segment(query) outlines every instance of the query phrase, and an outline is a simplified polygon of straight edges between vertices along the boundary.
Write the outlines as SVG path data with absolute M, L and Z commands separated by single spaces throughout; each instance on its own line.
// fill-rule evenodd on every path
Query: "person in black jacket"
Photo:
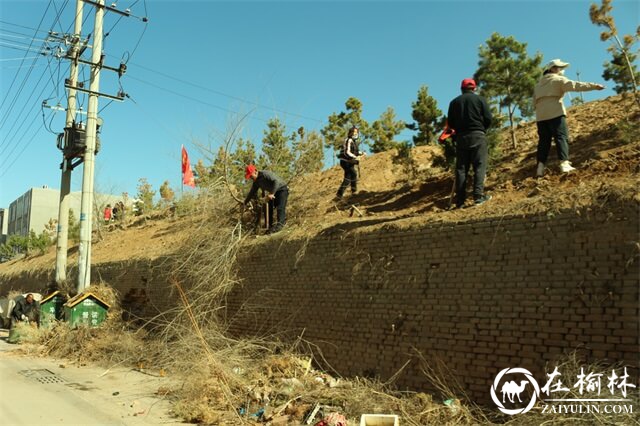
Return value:
M 286 222 L 286 208 L 288 197 L 288 187 L 285 181 L 275 173 L 266 170 L 258 171 L 255 165 L 251 164 L 245 168 L 245 179 L 253 179 L 253 184 L 247 196 L 244 201 L 245 206 L 256 194 L 258 189 L 265 191 L 269 200 L 268 207 L 269 217 L 273 218 L 274 204 L 277 211 L 277 221 L 271 224 L 267 232 L 272 233 L 280 231 L 284 226 Z
M 456 151 L 456 207 L 460 208 L 464 205 L 466 198 L 466 180 L 470 167 L 473 166 L 474 172 L 473 195 L 475 204 L 479 205 L 489 200 L 492 196 L 484 194 L 484 181 L 487 167 L 488 149 L 486 137 L 486 132 L 492 123 L 492 115 L 486 100 L 475 93 L 476 83 L 472 78 L 462 80 L 461 87 L 462 94 L 451 101 L 448 110 L 448 125 L 455 131 Z
M 354 195 L 357 191 L 357 182 L 358 176 L 355 168 L 364 153 L 360 151 L 358 143 L 359 132 L 358 127 L 354 126 L 349 129 L 348 135 L 342 147 L 339 155 L 340 165 L 344 171 L 344 177 L 336 195 L 336 199 L 341 199 L 346 191 L 347 187 L 351 186 L 351 191 Z
M 34 295 L 30 293 L 25 296 L 20 295 L 15 300 L 15 305 L 12 310 L 11 315 L 11 323 L 10 328 L 14 328 L 19 322 L 26 322 L 30 321 L 35 322 L 39 325 L 40 309 L 39 303 L 34 300 Z

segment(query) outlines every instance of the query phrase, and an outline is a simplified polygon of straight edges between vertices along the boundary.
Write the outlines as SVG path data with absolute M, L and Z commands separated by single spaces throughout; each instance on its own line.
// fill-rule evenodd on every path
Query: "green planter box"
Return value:
M 105 302 L 90 292 L 85 293 L 81 293 L 68 301 L 64 305 L 64 309 L 65 319 L 71 327 L 82 325 L 93 327 L 100 325 L 106 318 L 108 310 L 110 306 Z
M 59 291 L 55 291 L 55 292 L 43 298 L 40 302 L 40 325 L 43 327 L 50 327 L 57 321 L 62 320 L 64 313 L 64 304 L 66 301 L 66 297 Z

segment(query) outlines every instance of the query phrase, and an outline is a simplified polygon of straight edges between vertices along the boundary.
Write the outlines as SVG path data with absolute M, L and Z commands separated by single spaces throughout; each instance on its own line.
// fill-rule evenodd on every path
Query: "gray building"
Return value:
M 51 221 L 57 221 L 58 217 L 60 192 L 56 189 L 52 189 L 45 186 L 41 188 L 32 188 L 25 193 L 10 204 L 8 214 L 7 237 L 15 234 L 22 235 L 27 235 L 32 229 L 36 234 L 40 234 Z M 115 195 L 99 194 L 95 194 L 94 200 L 96 205 L 100 209 L 108 203 L 113 204 L 123 198 Z M 77 191 L 69 194 L 70 200 L 70 208 L 78 220 L 81 207 L 81 192 Z
M 0 244 L 2 244 L 6 243 L 8 230 L 8 210 L 3 208 L 0 208 Z

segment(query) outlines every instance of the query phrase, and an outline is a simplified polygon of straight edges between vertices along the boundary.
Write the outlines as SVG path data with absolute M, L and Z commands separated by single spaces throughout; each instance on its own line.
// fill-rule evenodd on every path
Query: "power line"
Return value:
M 1 20 L 0 19 L 0 24 L 4 24 L 13 26 L 25 29 L 31 30 L 37 32 L 42 32 L 48 34 L 48 31 L 44 30 L 40 30 L 40 27 L 37 28 L 29 27 L 13 23 Z M 45 13 L 46 15 L 46 10 Z
M 147 28 L 147 24 L 145 23 L 144 27 L 140 36 L 134 48 L 129 56 L 129 60 L 134 55 L 142 40 L 145 34 Z
M 4 126 L 14 107 L 18 98 L 21 94 L 27 81 L 31 75 L 38 57 L 32 61 L 30 68 L 6 112 L 5 116 L 0 123 L 0 129 Z M 29 97 L 18 115 L 21 115 L 24 110 L 31 101 L 31 99 L 45 74 L 48 69 L 51 73 L 50 63 L 51 65 L 51 59 L 49 59 L 47 68 L 41 75 Z M 56 24 L 60 22 L 60 17 L 69 1 L 66 0 L 61 9 L 56 11 L 57 13 L 49 33 L 51 33 Z M 27 132 L 25 131 L 22 138 L 15 141 L 13 147 L 6 157 L 2 164 L 5 164 L 17 147 L 22 141 Z M 50 1 L 38 25 L 38 31 L 42 24 L 53 1 L 51 0 Z M 24 124 L 30 115 L 25 114 L 24 118 L 14 135 L 15 138 Z M 11 141 L 11 137 L 8 137 L 2 152 L 4 152 L 9 145 L 9 141 Z M 19 73 L 17 71 L 11 86 L 12 87 L 16 80 Z M 18 121 L 14 121 L 13 127 L 6 134 L 10 134 Z M 53 75 L 51 75 L 52 83 L 54 83 L 54 91 L 58 91 L 56 85 L 53 81 Z M 41 97 L 46 88 L 46 83 L 39 96 Z M 14 161 L 19 157 L 26 147 L 17 155 Z M 33 126 L 34 121 L 33 120 L 29 128 Z M 30 48 L 33 43 L 33 39 L 29 46 Z M 4 104 L 4 100 L 0 108 L 1 109 Z M 44 42 L 43 46 L 48 42 Z
M 139 82 L 164 91 L 186 99 L 208 106 L 230 113 L 235 114 L 239 114 L 239 112 L 217 105 L 211 103 L 206 101 L 192 97 L 170 89 L 154 84 L 144 80 L 129 76 L 130 78 Z M 253 116 L 250 117 L 264 122 L 268 122 L 268 120 Z
M 315 118 L 303 115 L 264 105 L 254 101 L 251 101 L 213 89 L 182 79 L 164 73 L 138 64 L 133 63 L 133 65 L 175 81 L 203 90 L 213 93 L 258 107 L 276 112 L 282 114 L 317 122 L 318 123 L 323 123 L 326 121 Z M 128 73 L 126 77 L 132 78 Z
M 4 177 L 4 176 L 11 168 L 24 152 L 31 144 L 37 135 L 38 135 L 40 128 L 37 128 L 36 130 L 29 141 L 27 142 L 23 148 L 9 165 L 7 166 L 2 174 L 0 174 L 0 177 Z M 1 166 L 0 169 L 1 171 Z
M 4 42 L 0 41 L 0 47 L 4 47 L 24 52 L 29 53 L 38 53 L 42 55 L 43 54 L 41 49 L 39 50 L 34 49 L 29 46 L 25 48 L 24 45 L 16 45 L 6 44 L 6 42 Z
M 61 22 L 60 22 L 59 18 L 62 12 L 66 7 L 68 3 L 68 0 L 66 0 L 61 9 L 59 13 L 55 4 L 55 0 L 53 3 L 54 9 L 56 9 L 57 16 L 56 20 L 60 27 L 61 33 L 64 33 Z M 51 28 L 52 30 L 55 25 L 55 21 Z
M 23 133 L 23 137 L 16 142 L 10 152 L 6 155 L 4 159 L 0 165 L 0 171 L 3 165 L 7 162 L 15 150 L 20 144 L 26 135 L 33 126 L 38 120 L 37 114 L 35 117 L 33 117 L 31 122 L 27 128 Z M 22 154 L 33 139 L 33 137 L 15 157 L 11 165 L 15 163 Z M 18 130 L 19 131 L 29 117 L 30 116 L 26 114 L 24 119 Z M 41 92 L 39 96 L 41 97 L 44 92 L 45 86 Z M 36 135 L 40 128 L 40 127 L 37 128 Z M 33 107 L 32 110 L 33 113 Z
M 7 96 L 3 97 L 3 101 L 0 105 L 0 112 L 4 106 L 5 102 L 9 97 L 8 95 L 11 91 L 20 72 L 16 72 L 16 73 L 9 88 L 6 92 Z M 37 33 L 39 31 L 42 24 L 43 23 L 48 11 L 51 4 L 51 0 L 50 1 L 46 8 L 38 25 L 38 29 L 34 31 Z M 25 80 L 29 76 L 32 69 L 33 69 L 33 65 L 37 60 L 35 58 Z M 14 98 L 11 103 L 12 105 L 14 104 L 18 94 Z M 12 107 L 8 107 L 7 116 L 10 111 Z M 3 120 L 0 120 L 0 129 L 2 126 Z M 30 49 L 33 40 L 29 46 Z M 25 58 L 28 53 L 29 52 L 25 53 Z M 35 39 L 35 33 L 34 36 Z M 24 86 L 24 80 L 23 83 Z
M 0 59 L 0 62 L 6 62 L 10 61 L 21 60 L 25 58 L 4 58 L 2 59 Z M 32 57 L 26 58 L 27 59 L 37 58 L 39 56 L 36 56 Z
M 4 31 L 8 31 L 10 33 L 14 33 L 12 34 L 8 34 L 0 32 L 0 36 L 3 37 L 7 37 L 17 39 L 33 40 L 34 41 L 43 42 L 47 40 L 45 39 L 35 38 L 25 34 L 13 32 L 13 31 L 4 30 Z M 18 34 L 16 35 L 12 35 L 14 34 Z
M 22 116 L 25 109 L 30 103 L 36 91 L 47 72 L 46 68 L 38 80 L 24 105 L 18 114 L 19 117 Z M 15 137 L 26 121 L 29 116 L 25 113 L 22 122 L 16 131 L 13 136 Z M 9 145 L 9 141 L 13 140 L 11 137 L 7 137 L 4 144 L 5 146 L 0 153 L 1 156 L 5 151 Z M 12 127 L 6 132 L 8 136 L 12 132 L 19 120 L 14 121 Z M 46 88 L 46 80 L 45 85 L 36 99 L 40 99 Z M 9 152 L 8 156 L 11 154 Z
M 34 59 L 28 71 L 12 101 L 5 113 L 4 117 L 0 121 L 0 129 L 2 129 L 7 121 L 16 103 L 24 88 L 26 83 L 30 76 L 34 68 L 34 65 L 37 60 L 38 59 Z M 1 110 L 1 105 L 0 108 Z
M 0 129 L 4 126 L 14 107 L 18 98 L 22 92 L 23 88 L 30 76 L 37 59 L 34 59 L 30 68 L 15 96 L 7 110 L 5 116 L 0 122 Z M 56 10 L 56 15 L 53 23 L 52 23 L 48 34 L 50 34 L 57 23 L 60 23 L 60 17 L 70 0 L 66 0 L 59 11 L 57 9 L 53 0 L 50 0 L 38 25 L 38 29 L 36 32 L 40 29 L 49 9 L 52 4 Z M 19 72 L 16 72 L 14 79 L 7 93 L 11 91 Z M 4 99 L 0 107 L 1 111 L 4 105 Z M 30 49 L 34 41 L 32 40 L 29 47 Z M 43 45 L 44 48 L 47 42 L 45 41 Z

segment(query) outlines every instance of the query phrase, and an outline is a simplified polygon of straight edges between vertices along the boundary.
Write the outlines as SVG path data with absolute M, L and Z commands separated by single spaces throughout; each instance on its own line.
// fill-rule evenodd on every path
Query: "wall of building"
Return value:
M 8 209 L 6 209 L 0 208 L 0 244 L 4 244 L 6 242 L 8 231 Z
M 231 331 L 238 335 L 277 336 L 284 339 L 302 336 L 320 364 L 344 374 L 377 377 L 385 380 L 404 368 L 395 381 L 399 387 L 417 390 L 432 390 L 423 370 L 424 362 L 444 368 L 446 381 L 460 383 L 469 396 L 480 402 L 487 402 L 494 376 L 506 367 L 524 367 L 543 380 L 545 365 L 575 351 L 586 359 L 628 365 L 635 378 L 640 354 L 639 262 L 638 241 L 640 213 L 637 204 L 609 206 L 606 212 L 583 211 L 527 217 L 504 217 L 457 224 L 439 224 L 400 230 L 388 228 L 366 233 L 345 233 L 340 225 L 308 240 L 286 241 L 277 236 L 256 241 L 239 260 L 239 272 L 243 281 L 228 297 L 227 317 Z M 136 301 L 138 311 L 153 314 L 178 302 L 166 277 L 166 264 L 161 260 L 156 262 L 98 265 L 93 274 L 114 285 L 122 295 Z M 23 290 L 37 290 L 28 286 L 51 279 L 52 271 L 46 274 L 7 278 L 0 276 L 0 293 L 21 284 Z
M 15 234 L 26 235 L 33 229 L 39 235 L 52 218 L 57 221 L 59 213 L 59 203 L 60 191 L 56 189 L 46 188 L 31 188 L 31 189 L 11 203 L 9 209 L 9 213 L 7 234 L 11 235 Z M 81 208 L 81 192 L 77 191 L 69 193 L 69 208 L 73 211 L 76 221 L 79 217 Z M 109 203 L 113 205 L 118 201 L 122 200 L 121 196 L 106 194 L 94 194 L 96 204 L 101 207 Z
M 25 222 L 25 228 L 23 231 L 28 232 L 33 229 L 37 234 L 42 232 L 51 219 L 57 220 L 58 216 L 59 202 L 59 190 L 47 188 L 32 188 L 30 191 L 30 197 L 29 220 Z

